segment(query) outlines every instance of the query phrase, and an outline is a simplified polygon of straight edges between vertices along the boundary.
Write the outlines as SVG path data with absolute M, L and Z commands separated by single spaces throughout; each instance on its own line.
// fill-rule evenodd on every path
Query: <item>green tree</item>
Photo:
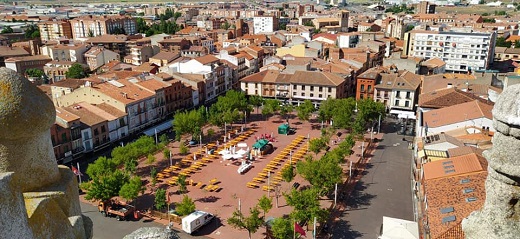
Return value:
M 109 199 L 119 194 L 120 189 L 124 184 L 128 182 L 129 178 L 127 174 L 119 170 L 112 171 L 112 173 L 97 177 L 93 178 L 90 182 L 85 183 L 82 188 L 87 191 L 85 199 L 90 200 L 99 200 L 104 201 Z
M 157 182 L 157 171 L 155 167 L 151 167 L 150 172 L 151 181 L 152 183 L 152 187 L 156 187 L 155 186 Z
M 25 37 L 27 38 L 31 38 L 31 39 L 40 37 L 40 34 L 38 26 L 34 24 L 29 24 L 31 25 L 27 25 L 25 29 Z
M 100 157 L 92 163 L 88 165 L 86 172 L 88 176 L 92 179 L 98 178 L 109 175 L 115 171 L 117 166 L 114 161 L 106 157 L 102 156 L 103 157 Z
M 187 191 L 187 187 L 186 176 L 184 175 L 179 175 L 177 181 L 177 183 L 179 187 L 178 192 L 182 194 L 186 192 Z
M 86 68 L 84 68 L 81 64 L 77 63 L 76 63 L 72 65 L 65 74 L 66 76 L 66 78 L 79 79 L 80 79 L 84 78 L 88 76 Z
M 143 187 L 141 179 L 138 177 L 132 177 L 128 182 L 123 185 L 119 191 L 119 196 L 128 201 L 132 201 L 138 197 L 139 193 L 144 191 L 144 187 Z
M 157 210 L 161 210 L 165 208 L 166 208 L 167 204 L 166 199 L 166 192 L 165 190 L 160 188 L 156 192 L 154 202 L 155 207 Z
M 1 32 L 2 34 L 7 33 L 12 33 L 15 31 L 9 26 L 7 26 L 3 28 Z
M 298 222 L 311 221 L 315 216 L 319 222 L 325 220 L 328 214 L 327 210 L 321 208 L 320 203 L 318 199 L 318 190 L 312 188 L 299 191 L 294 189 L 288 194 L 284 195 L 288 204 L 294 208 L 290 215 Z
M 339 164 L 343 159 L 341 153 L 336 151 L 334 154 L 330 152 L 326 154 L 319 160 L 314 160 L 309 157 L 306 160 L 298 162 L 297 166 L 297 170 L 299 174 L 311 184 L 321 195 L 325 195 L 332 190 L 337 183 L 341 183 L 342 175 L 342 169 Z
M 26 74 L 30 77 L 35 77 L 40 78 L 44 76 L 45 74 L 43 70 L 35 68 L 31 68 L 26 70 Z
M 214 135 L 215 135 L 215 131 L 211 128 L 210 127 L 207 131 L 207 133 L 206 133 L 208 138 L 209 138 L 211 142 Z
M 516 48 L 520 48 L 520 41 L 518 40 L 514 42 L 514 47 Z
M 195 204 L 191 198 L 187 195 L 184 195 L 182 201 L 179 203 L 175 205 L 175 211 L 181 216 L 189 215 L 190 213 L 194 212 L 196 208 Z
M 147 157 L 146 163 L 149 164 L 153 164 L 156 160 L 155 156 L 153 154 L 149 154 Z
M 496 46 L 499 47 L 507 47 L 507 48 L 511 47 L 512 43 L 509 41 L 505 41 L 507 40 L 503 37 L 497 37 L 496 42 Z
M 180 142 L 179 151 L 181 155 L 185 155 L 189 153 L 189 149 L 186 145 L 186 142 L 184 141 L 182 141 Z
M 169 143 L 169 139 L 167 135 L 165 134 L 161 134 L 163 135 L 160 135 L 159 139 L 160 143 L 164 144 L 162 145 L 167 145 Z
M 168 148 L 165 148 L 163 151 L 163 156 L 165 160 L 169 160 L 171 152 Z
M 192 111 L 179 112 L 175 114 L 173 124 L 173 129 L 175 130 L 178 141 L 184 135 L 189 134 L 193 137 L 198 133 L 200 134 L 202 126 L 206 123 L 206 119 L 200 110 L 190 110 Z
M 274 114 L 280 110 L 280 103 L 278 100 L 272 99 L 266 99 L 262 108 L 262 114 L 266 119 L 267 120 L 267 117 L 272 114 Z
M 293 166 L 289 166 L 282 169 L 281 174 L 283 180 L 287 182 L 291 182 L 294 178 L 296 175 Z
M 267 213 L 272 209 L 273 205 L 272 203 L 272 199 L 269 198 L 264 195 L 258 200 L 258 206 L 263 212 L 263 218 L 265 218 L 266 214 Z
M 308 121 L 312 112 L 314 112 L 315 109 L 314 106 L 310 100 L 306 100 L 296 108 L 298 118 L 301 120 L 303 120 Z
M 176 21 L 178 18 L 182 16 L 182 13 L 180 12 L 175 12 L 173 16 Z
M 264 98 L 258 95 L 253 95 L 249 96 L 248 102 L 251 106 L 255 107 L 257 112 L 258 112 L 259 107 L 262 106 L 265 100 Z
M 275 239 L 288 239 L 293 238 L 294 233 L 293 228 L 292 222 L 288 219 L 282 218 L 275 218 L 272 223 L 271 228 L 272 235 L 273 235 Z
M 134 174 L 137 170 L 138 163 L 137 159 L 129 159 L 124 162 L 124 168 L 125 172 L 127 172 L 131 174 Z
M 293 106 L 289 104 L 285 104 L 281 106 L 280 105 L 280 110 L 279 110 L 281 115 L 285 118 L 286 118 L 287 114 L 293 111 Z
M 225 21 L 222 25 L 221 23 L 221 29 L 228 30 L 229 29 L 231 25 L 226 21 L 226 23 Z
M 232 217 L 227 220 L 228 224 L 234 228 L 239 229 L 244 229 L 248 231 L 248 233 L 249 239 L 251 239 L 251 234 L 256 232 L 260 227 L 263 223 L 263 221 L 261 217 L 260 216 L 260 212 L 257 207 L 253 207 L 255 208 L 250 208 L 250 215 L 246 218 L 242 213 L 242 212 L 237 209 L 233 212 Z
M 309 147 L 308 149 L 316 155 L 327 146 L 327 142 L 322 138 L 314 138 L 309 141 Z

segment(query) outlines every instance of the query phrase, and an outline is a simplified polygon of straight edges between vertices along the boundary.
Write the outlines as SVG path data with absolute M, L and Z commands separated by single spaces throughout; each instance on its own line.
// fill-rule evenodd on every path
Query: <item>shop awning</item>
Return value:
M 390 114 L 394 114 L 398 115 L 398 118 L 404 118 L 415 119 L 415 112 L 411 111 L 396 110 L 392 109 L 394 110 L 390 110 Z
M 154 136 L 155 134 L 155 132 L 160 133 L 168 129 L 171 129 L 172 127 L 172 121 L 167 121 L 152 127 L 144 131 L 143 130 L 143 134 L 147 135 L 148 136 Z

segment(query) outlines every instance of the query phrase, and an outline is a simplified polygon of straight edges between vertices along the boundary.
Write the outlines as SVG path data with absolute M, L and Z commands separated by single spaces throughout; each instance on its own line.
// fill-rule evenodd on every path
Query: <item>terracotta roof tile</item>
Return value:
M 474 100 L 478 100 L 483 102 L 487 102 L 487 101 L 471 93 L 465 92 L 460 90 L 456 88 L 446 88 L 438 90 L 421 94 L 419 97 L 419 106 L 427 108 L 442 108 L 451 106 L 463 103 L 466 103 Z
M 66 110 L 66 109 L 62 107 L 58 107 L 54 110 L 56 110 L 56 117 L 61 119 L 67 122 L 71 122 L 80 119 L 80 117 L 79 116 L 72 113 Z
M 477 100 L 468 102 L 439 109 L 431 110 L 423 113 L 423 122 L 429 126 L 434 128 L 442 126 L 476 119 L 484 117 L 492 120 L 492 116 L 491 111 L 493 106 L 481 102 Z
M 487 175 L 487 171 L 483 170 L 472 173 L 424 181 L 424 190 L 427 200 L 428 207 L 426 214 L 431 238 L 445 238 L 447 232 L 457 225 L 472 212 L 481 208 L 485 200 L 485 188 L 484 186 Z M 443 218 L 445 220 L 454 215 L 453 221 L 447 222 L 443 222 Z
M 486 170 L 487 166 L 487 160 L 482 156 L 472 153 L 455 157 L 451 157 L 446 159 L 429 162 L 423 165 L 424 173 L 424 179 L 426 180 L 452 176 Z
M 80 104 L 76 104 L 66 107 L 63 108 L 75 115 L 79 116 L 81 122 L 89 126 L 93 126 L 104 122 L 107 121 L 107 120 L 100 116 L 94 113 L 88 109 L 81 106 Z
M 193 59 L 199 62 L 204 65 L 215 62 L 219 61 L 220 60 L 216 57 L 212 55 L 206 55 L 199 57 Z

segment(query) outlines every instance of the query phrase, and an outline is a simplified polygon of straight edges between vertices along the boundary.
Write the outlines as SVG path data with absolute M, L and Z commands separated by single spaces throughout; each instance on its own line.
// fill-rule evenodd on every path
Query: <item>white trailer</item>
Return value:
M 200 211 L 196 211 L 182 219 L 182 228 L 186 233 L 191 234 L 212 220 L 214 216 L 211 214 L 206 212 Z

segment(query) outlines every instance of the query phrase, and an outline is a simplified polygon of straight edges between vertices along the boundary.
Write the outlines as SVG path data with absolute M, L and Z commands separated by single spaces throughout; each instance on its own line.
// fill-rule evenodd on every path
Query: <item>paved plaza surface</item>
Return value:
M 385 133 L 382 137 L 382 142 L 379 142 L 376 148 L 368 157 L 370 157 L 362 176 L 356 184 L 354 189 L 350 196 L 345 199 L 346 210 L 341 213 L 340 220 L 335 223 L 332 230 L 332 238 L 337 239 L 345 239 L 362 238 L 373 239 L 379 237 L 383 216 L 394 217 L 407 220 L 413 220 L 413 214 L 411 190 L 411 176 L 410 176 L 412 152 L 408 148 L 408 142 L 403 140 L 403 135 L 397 135 L 394 125 L 397 124 L 389 119 L 383 126 L 381 131 Z M 409 142 L 412 138 L 407 136 L 406 138 Z
M 266 134 L 274 136 L 274 152 L 254 159 L 252 168 L 244 174 L 238 174 L 237 170 L 241 160 L 224 160 L 219 156 L 207 163 L 198 170 L 191 174 L 186 179 L 203 185 L 209 185 L 211 180 L 215 179 L 218 190 L 211 192 L 196 186 L 187 186 L 187 195 L 194 200 L 197 209 L 209 212 L 215 215 L 216 219 L 193 234 L 194 237 L 228 238 L 247 238 L 247 231 L 235 229 L 227 225 L 227 219 L 231 217 L 233 212 L 238 206 L 240 199 L 241 209 L 245 215 L 249 215 L 249 208 L 254 207 L 262 195 L 267 195 L 267 192 L 262 190 L 262 186 L 267 186 L 267 181 L 258 184 L 259 188 L 248 188 L 247 183 L 252 181 L 268 164 L 299 136 L 314 138 L 320 137 L 320 130 L 321 124 L 317 122 L 314 116 L 311 122 L 301 121 L 292 116 L 289 120 L 291 127 L 296 128 L 296 133 L 291 135 L 281 135 L 277 133 L 278 126 L 287 121 L 278 115 L 270 117 L 267 121 L 260 119 L 248 123 L 244 132 L 252 129 L 256 131 L 240 143 L 246 143 L 249 148 L 256 142 L 256 138 Z M 269 194 L 273 201 L 273 209 L 266 214 L 266 218 L 273 217 L 280 217 L 290 213 L 292 208 L 286 204 L 282 193 L 290 191 L 294 182 L 300 183 L 302 187 L 309 184 L 298 175 L 291 183 L 281 182 L 279 187 L 278 208 L 276 206 L 276 200 L 274 191 Z M 170 166 L 169 160 L 163 158 L 163 153 L 159 152 L 155 156 L 158 160 L 152 165 L 144 164 L 144 159 L 140 160 L 138 172 L 142 179 L 149 182 L 150 166 L 156 167 L 159 173 Z M 190 155 L 186 156 L 179 155 L 179 142 L 172 142 L 169 146 L 173 156 L 173 165 L 179 165 L 183 159 L 192 159 L 191 164 L 202 161 L 200 157 L 193 161 L 193 153 L 206 150 L 197 146 L 190 148 Z M 170 195 L 170 200 L 173 204 L 182 200 L 183 195 L 176 193 L 179 187 L 167 184 L 175 174 L 170 176 L 158 182 L 156 188 L 165 188 Z M 137 209 L 143 211 L 152 206 L 154 197 L 149 187 L 137 202 Z M 113 230 L 111 224 L 127 223 L 134 226 L 135 222 L 119 222 L 112 218 L 111 223 L 105 223 L 94 220 L 94 224 L 104 224 L 99 227 L 95 226 L 95 230 L 109 231 Z M 290 161 L 287 156 L 271 175 L 272 180 L 281 169 L 283 164 Z M 253 236 L 253 238 L 263 238 L 265 233 L 265 227 L 261 227 Z M 309 139 L 305 139 L 293 149 L 294 153 L 308 143 Z M 332 201 L 324 199 L 320 201 L 323 207 L 329 207 Z M 167 224 L 167 220 L 155 219 L 157 223 Z M 180 224 L 174 224 L 175 229 L 180 230 Z M 143 226 L 147 226 L 147 223 L 139 223 Z M 124 236 L 129 233 L 120 233 Z M 224 143 L 219 141 L 220 146 Z M 217 134 L 220 129 L 216 129 Z

